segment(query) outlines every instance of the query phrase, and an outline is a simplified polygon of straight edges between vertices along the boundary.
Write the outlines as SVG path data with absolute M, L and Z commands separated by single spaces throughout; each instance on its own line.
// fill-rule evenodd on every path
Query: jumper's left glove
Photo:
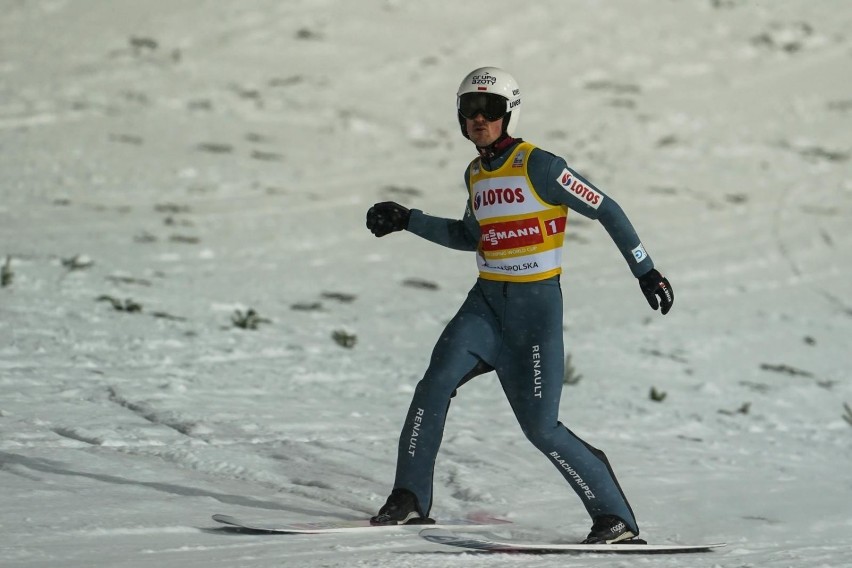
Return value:
M 652 269 L 638 278 L 641 291 L 645 296 L 651 308 L 655 310 L 660 308 L 663 315 L 667 314 L 671 308 L 674 300 L 674 296 L 672 288 L 668 280 L 655 269 Z
M 411 213 L 410 210 L 399 204 L 394 202 L 382 202 L 376 204 L 369 209 L 366 216 L 366 227 L 377 237 L 382 237 L 396 231 L 407 229 Z

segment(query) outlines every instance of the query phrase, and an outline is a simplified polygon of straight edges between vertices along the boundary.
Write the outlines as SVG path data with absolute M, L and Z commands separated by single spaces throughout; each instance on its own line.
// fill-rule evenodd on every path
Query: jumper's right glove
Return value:
M 410 210 L 394 202 L 382 202 L 376 204 L 369 209 L 366 216 L 366 227 L 377 237 L 382 237 L 394 232 L 403 230 L 408 227 L 410 216 Z
M 641 291 L 645 296 L 651 308 L 655 310 L 660 308 L 663 315 L 667 314 L 671 308 L 674 300 L 674 296 L 672 288 L 668 280 L 655 269 L 652 269 L 638 278 Z

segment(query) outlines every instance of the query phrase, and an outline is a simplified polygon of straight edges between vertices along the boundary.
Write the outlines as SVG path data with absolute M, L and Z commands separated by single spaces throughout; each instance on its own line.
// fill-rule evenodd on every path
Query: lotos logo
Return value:
M 523 203 L 525 200 L 523 189 L 519 187 L 515 188 L 505 188 L 485 189 L 477 192 L 474 198 L 474 209 L 478 211 L 482 207 L 498 204 L 511 203 Z
M 567 190 L 583 201 L 587 205 L 597 210 L 603 200 L 602 195 L 578 179 L 569 170 L 564 169 L 557 181 Z

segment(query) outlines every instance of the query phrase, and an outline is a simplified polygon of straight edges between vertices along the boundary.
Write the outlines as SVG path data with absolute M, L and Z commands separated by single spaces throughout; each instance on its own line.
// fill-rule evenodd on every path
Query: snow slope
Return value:
M 565 158 L 621 203 L 676 292 L 675 308 L 666 318 L 650 311 L 605 231 L 578 216 L 571 217 L 565 258 L 566 346 L 580 381 L 563 392 L 562 421 L 609 454 L 649 541 L 728 541 L 728 549 L 704 556 L 633 559 L 629 566 L 836 567 L 852 565 L 852 429 L 843 403 L 852 404 L 850 264 L 852 204 L 852 102 L 850 74 L 852 10 L 839 1 L 557 0 L 535 2 L 251 1 L 5 0 L 0 25 L 0 266 L 5 266 L 0 308 L 0 558 L 2 566 L 300 566 L 627 566 L 621 559 L 464 554 L 407 535 L 296 537 L 236 535 L 218 529 L 209 516 L 218 512 L 270 521 L 362 518 L 377 511 L 391 488 L 399 424 L 435 340 L 475 279 L 474 259 L 403 234 L 376 240 L 363 226 L 364 211 L 375 201 L 391 199 L 451 218 L 463 212 L 462 172 L 473 152 L 454 121 L 454 93 L 461 76 L 478 65 L 500 65 L 515 74 L 525 93 L 519 135 Z M 493 375 L 466 385 L 452 406 L 436 476 L 436 517 L 484 510 L 515 521 L 497 533 L 535 540 L 577 541 L 590 522 L 561 477 L 522 437 Z

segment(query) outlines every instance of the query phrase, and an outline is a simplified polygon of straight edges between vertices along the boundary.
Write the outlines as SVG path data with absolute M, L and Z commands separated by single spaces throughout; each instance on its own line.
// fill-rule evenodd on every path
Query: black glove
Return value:
M 655 310 L 660 308 L 663 315 L 667 314 L 671 308 L 674 300 L 674 296 L 672 288 L 668 280 L 655 269 L 652 269 L 638 278 L 641 291 L 645 296 L 651 308 Z
M 384 202 L 376 204 L 369 209 L 366 216 L 366 227 L 377 237 L 382 237 L 394 232 L 403 230 L 408 227 L 410 216 L 410 210 L 394 202 Z

